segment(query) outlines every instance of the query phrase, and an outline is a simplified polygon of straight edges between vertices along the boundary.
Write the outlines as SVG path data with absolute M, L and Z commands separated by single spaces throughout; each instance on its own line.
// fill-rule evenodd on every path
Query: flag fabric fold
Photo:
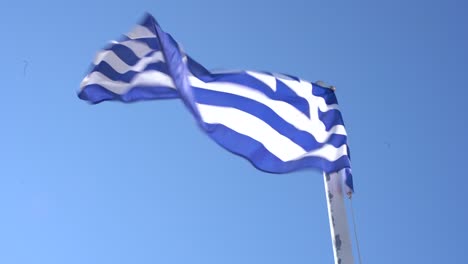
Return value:
M 94 103 L 110 100 L 126 102 L 161 99 L 180 98 L 191 112 L 202 130 L 224 148 L 247 159 L 258 169 L 273 173 L 285 173 L 307 168 L 316 168 L 328 173 L 336 173 L 342 176 L 348 191 L 352 192 L 353 188 L 347 135 L 334 91 L 325 87 L 292 76 L 265 72 L 239 71 L 216 73 L 209 71 L 186 54 L 168 32 L 164 32 L 153 17 L 147 14 L 143 21 L 136 26 L 119 41 L 114 41 L 96 55 L 91 71 L 83 80 L 78 95 L 82 99 Z

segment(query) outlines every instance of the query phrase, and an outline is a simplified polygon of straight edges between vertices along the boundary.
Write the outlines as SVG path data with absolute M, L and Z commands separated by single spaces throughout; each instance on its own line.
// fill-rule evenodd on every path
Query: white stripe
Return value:
M 254 116 L 234 108 L 221 107 L 201 104 L 197 104 L 199 110 L 204 122 L 211 124 L 221 124 L 239 133 L 250 137 L 263 144 L 268 151 L 283 161 L 288 161 L 304 154 L 305 152 L 302 148 L 293 142 L 288 138 L 283 136 L 262 120 L 261 120 Z
M 307 156 L 312 156 L 321 157 L 332 162 L 343 156 L 347 154 L 346 144 L 339 148 L 327 144 L 322 148 L 309 152 L 306 151 L 300 146 L 278 132 L 262 120 L 250 114 L 234 108 L 216 106 L 201 104 L 197 104 L 198 110 L 203 117 L 203 121 L 210 124 L 221 124 L 239 133 L 249 137 L 259 142 L 270 152 L 284 162 L 300 159 Z
M 312 108 L 314 105 L 319 107 L 320 111 L 325 112 L 334 109 L 338 109 L 338 105 L 336 104 L 327 105 L 325 99 L 322 97 L 313 95 L 312 88 L 313 90 L 312 84 L 309 82 L 301 80 L 299 81 L 289 79 L 281 78 L 277 79 L 282 82 L 290 88 L 299 96 L 307 100 Z
M 135 86 L 162 86 L 175 89 L 175 86 L 173 82 L 171 77 L 159 71 L 150 70 L 142 72 L 136 75 L 133 80 L 129 83 L 124 82 L 120 81 L 114 81 L 108 78 L 100 72 L 93 72 L 84 78 L 81 84 L 81 89 L 88 85 L 95 84 L 101 85 L 108 90 L 114 93 L 119 94 L 124 94 L 128 91 Z
M 299 158 L 298 159 L 305 157 L 313 156 L 317 157 L 321 157 L 333 162 L 345 155 L 348 155 L 347 150 L 347 146 L 343 145 L 337 148 L 335 146 L 328 144 L 323 144 L 325 145 L 321 148 L 313 151 L 311 151 L 305 154 Z
M 274 76 L 262 73 L 254 72 L 250 71 L 246 71 L 246 73 L 257 79 L 265 84 L 269 87 L 274 91 L 276 91 L 276 79 Z
M 152 63 L 159 62 L 164 62 L 164 57 L 161 51 L 157 51 L 148 57 L 144 57 L 140 60 L 133 66 L 127 64 L 123 61 L 112 51 L 108 50 L 97 53 L 94 63 L 96 65 L 103 61 L 107 62 L 113 69 L 122 74 L 129 71 L 136 71 L 138 72 L 144 70 L 147 65 Z
M 133 30 L 125 35 L 131 39 L 146 38 L 155 38 L 156 36 L 155 34 L 151 32 L 148 28 L 145 27 L 140 25 L 137 25 L 132 29 Z
M 326 142 L 332 134 L 339 134 L 346 135 L 346 131 L 342 125 L 337 125 L 331 128 L 330 131 L 326 131 L 326 128 L 322 121 L 319 120 L 317 106 L 326 109 L 328 108 L 324 101 L 316 100 L 315 104 L 310 106 L 310 119 L 296 108 L 285 102 L 271 99 L 257 90 L 241 85 L 232 83 L 222 82 L 205 83 L 194 76 L 189 76 L 189 81 L 193 87 L 232 94 L 240 96 L 254 100 L 268 107 L 275 112 L 286 121 L 298 129 L 310 133 L 320 143 Z

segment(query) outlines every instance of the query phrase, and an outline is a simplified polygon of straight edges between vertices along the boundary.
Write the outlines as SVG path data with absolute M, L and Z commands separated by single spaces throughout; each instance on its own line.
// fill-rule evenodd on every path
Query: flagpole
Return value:
M 334 256 L 335 264 L 353 264 L 354 260 L 352 252 L 352 247 L 349 233 L 346 210 L 343 192 L 343 179 L 341 174 L 337 173 L 332 173 L 330 174 L 324 173 L 324 181 L 327 204 L 331 234 Z

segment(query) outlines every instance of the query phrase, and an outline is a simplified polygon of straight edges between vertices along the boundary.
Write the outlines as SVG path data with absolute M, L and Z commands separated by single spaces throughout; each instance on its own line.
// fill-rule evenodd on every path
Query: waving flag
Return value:
M 351 174 L 347 136 L 334 91 L 316 84 L 288 75 L 263 72 L 243 71 L 216 73 L 210 72 L 186 54 L 172 37 L 161 29 L 153 17 L 148 14 L 144 20 L 118 42 L 114 41 L 96 56 L 91 72 L 82 81 L 79 97 L 92 103 L 97 103 L 107 100 L 117 100 L 125 102 L 170 98 L 181 98 L 200 126 L 212 139 L 228 150 L 246 158 L 256 167 L 261 170 L 274 173 L 285 173 L 306 168 L 316 168 L 328 173 L 337 173 L 343 175 L 349 191 L 353 188 Z

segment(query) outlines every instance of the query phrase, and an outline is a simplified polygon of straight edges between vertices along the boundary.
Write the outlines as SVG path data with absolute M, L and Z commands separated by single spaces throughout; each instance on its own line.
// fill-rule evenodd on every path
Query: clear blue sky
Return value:
M 363 263 L 461 263 L 465 258 L 468 216 L 465 191 L 468 184 L 467 170 L 468 126 L 465 105 L 468 94 L 466 79 L 468 75 L 468 4 L 464 1 L 297 1 L 250 0 L 222 1 L 102 1 L 83 0 L 79 1 L 1 1 L 0 6 L 1 57 L 0 150 L 0 263 L 82 264 L 159 263 L 240 264 L 333 263 L 322 176 L 319 171 L 303 171 L 285 175 L 273 175 L 257 171 L 246 161 L 224 150 L 202 133 L 180 101 L 155 101 L 131 104 L 108 102 L 92 106 L 78 99 L 76 93 L 95 53 L 111 39 L 115 39 L 139 21 L 145 11 L 152 13 L 166 31 L 171 33 L 191 56 L 210 69 L 249 69 L 288 73 L 311 81 L 322 80 L 335 85 L 350 138 L 356 192 L 354 200 Z

